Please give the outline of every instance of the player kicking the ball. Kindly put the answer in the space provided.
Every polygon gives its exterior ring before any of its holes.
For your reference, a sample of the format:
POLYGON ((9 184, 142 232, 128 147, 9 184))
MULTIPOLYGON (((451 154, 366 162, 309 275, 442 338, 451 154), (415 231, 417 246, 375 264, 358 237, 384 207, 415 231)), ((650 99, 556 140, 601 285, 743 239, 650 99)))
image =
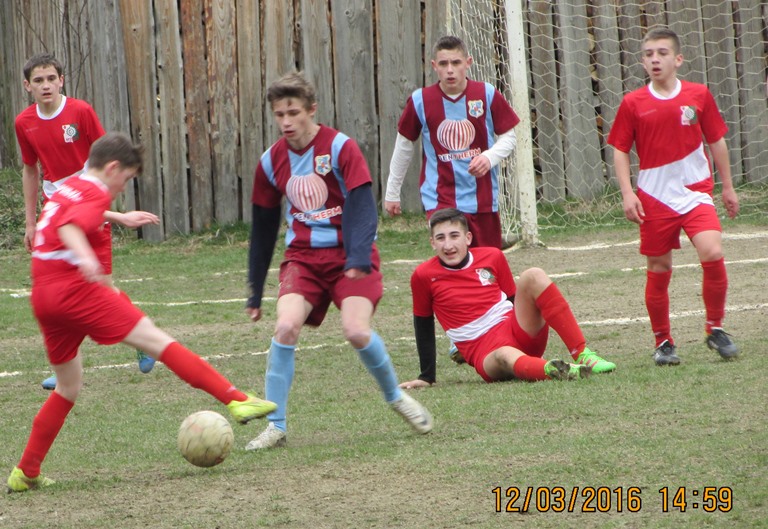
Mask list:
POLYGON ((161 361, 180 378, 192 386, 205 391, 227 406, 234 419, 242 424, 273 411, 276 405, 239 391, 209 364, 161 330, 105 278, 99 245, 107 243, 100 233, 103 228, 103 215, 113 199, 123 191, 127 182, 139 173, 142 165, 141 148, 133 145, 126 135, 110 132, 93 143, 86 173, 69 179, 47 202, 36 228, 32 256, 32 283, 31 304, 43 335, 49 360, 58 378, 58 383, 34 419, 28 442, 20 461, 7 480, 8 492, 21 492, 55 483, 40 474, 40 467, 82 389, 82 359, 78 348, 87 335, 100 344, 126 343, 161 361))
POLYGON ((431 234, 430 240, 436 256, 418 266, 411 277, 415 334, 421 369, 418 379, 400 384, 404 388, 426 387, 436 383, 436 366, 434 320, 435 316, 466 361, 487 382, 515 379, 534 381, 552 379, 567 380, 584 378, 590 374, 612 372, 616 367, 614 363, 606 361, 590 350, 569 306, 557 287, 541 268, 531 268, 524 271, 516 284, 505 256, 499 249, 487 247, 469 248, 472 236, 463 213, 455 208, 437 210, 429 219, 431 234), (555 330, 565 344, 575 363, 543 359, 550 327, 555 330))
POLYGON ((267 429, 247 446, 248 451, 285 445, 288 396, 294 375, 294 355, 300 332, 304 325, 320 326, 331 302, 340 308, 343 333, 379 386, 386 402, 421 435, 432 430, 432 418, 426 409, 398 387, 397 378, 383 340, 370 328, 374 310, 383 293, 379 254, 374 242, 378 220, 369 168, 356 142, 342 133, 314 122, 317 106, 314 87, 299 73, 289 73, 268 87, 267 97, 282 137, 263 154, 256 169, 252 198, 253 208, 249 261, 249 280, 252 291, 245 310, 254 322, 262 317, 261 304, 264 284, 279 230, 282 198, 286 198, 285 215, 288 225, 285 256, 280 268, 280 287, 277 304, 277 321, 269 353, 265 384, 265 397, 279 404, 277 410, 267 416, 270 422, 267 429))

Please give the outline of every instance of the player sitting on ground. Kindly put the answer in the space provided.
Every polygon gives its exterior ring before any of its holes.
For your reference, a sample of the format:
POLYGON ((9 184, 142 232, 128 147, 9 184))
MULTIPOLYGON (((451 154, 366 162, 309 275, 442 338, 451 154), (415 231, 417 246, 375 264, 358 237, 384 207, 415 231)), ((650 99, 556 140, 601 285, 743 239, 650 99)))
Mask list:
POLYGON ((227 406, 234 419, 241 423, 262 417, 276 408, 275 404, 243 393, 209 364, 156 326, 122 293, 110 285, 105 278, 98 245, 108 243, 101 235, 105 211, 115 197, 124 191, 127 182, 139 173, 142 165, 141 148, 133 145, 126 135, 110 132, 93 143, 86 173, 69 179, 47 202, 36 228, 32 257, 32 285, 31 303, 42 332, 49 360, 58 378, 58 383, 34 419, 28 442, 20 461, 7 480, 8 492, 21 492, 55 483, 39 474, 41 465, 82 389, 82 358, 78 348, 87 335, 100 344, 126 343, 161 361, 179 377, 194 387, 205 391, 227 406))
POLYGON ((436 256, 418 266, 411 277, 415 334, 421 369, 418 379, 400 384, 404 388, 425 387, 434 384, 436 380, 434 317, 438 320, 467 362, 488 382, 507 380, 514 378, 523 380, 570 379, 584 378, 591 373, 605 373, 615 370, 615 364, 604 360, 586 347, 586 341, 568 304, 557 287, 541 268, 531 268, 524 271, 516 284, 505 256, 499 249, 487 247, 469 248, 472 236, 463 213, 450 207, 436 212, 429 219, 431 233, 430 240, 436 256), (562 339, 576 363, 543 359, 550 325, 562 339))

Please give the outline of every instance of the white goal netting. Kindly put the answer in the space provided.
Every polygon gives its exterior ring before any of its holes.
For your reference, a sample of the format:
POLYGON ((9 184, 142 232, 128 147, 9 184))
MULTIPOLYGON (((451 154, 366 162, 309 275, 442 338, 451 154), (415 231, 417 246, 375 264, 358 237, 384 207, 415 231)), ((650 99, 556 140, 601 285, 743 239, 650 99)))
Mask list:
MULTIPOLYGON (((508 98, 523 121, 517 130, 518 138, 531 137, 530 149, 523 143, 503 166, 501 195, 502 221, 508 239, 521 238, 533 243, 539 230, 578 226, 596 226, 625 222, 612 165, 612 148, 605 143, 622 95, 647 83, 639 55, 641 40, 648 28, 658 25, 668 26, 681 36, 685 61, 678 74, 683 79, 708 84, 730 129, 726 138, 729 147, 733 178, 743 202, 752 195, 764 196, 764 185, 768 180, 768 110, 766 91, 768 47, 768 5, 758 0, 725 1, 671 0, 665 2, 602 0, 451 0, 451 23, 454 32, 466 41, 474 61, 469 76, 493 83, 508 98)), ((754 211, 743 207, 743 214, 765 214, 768 205, 762 203, 754 211)), ((633 153, 633 178, 637 172, 633 153)))

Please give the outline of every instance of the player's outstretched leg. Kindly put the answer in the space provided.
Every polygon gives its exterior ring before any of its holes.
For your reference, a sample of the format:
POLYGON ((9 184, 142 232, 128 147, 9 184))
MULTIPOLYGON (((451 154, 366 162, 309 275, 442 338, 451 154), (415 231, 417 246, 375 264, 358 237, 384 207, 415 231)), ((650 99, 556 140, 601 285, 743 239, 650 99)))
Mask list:
POLYGON ((285 446, 286 442, 286 430, 287 402, 295 370, 295 345, 285 345, 278 342, 273 338, 271 344, 268 359, 265 380, 265 397, 277 405, 276 409, 267 416, 269 423, 266 429, 262 433, 247 444, 246 450, 259 450, 285 446))

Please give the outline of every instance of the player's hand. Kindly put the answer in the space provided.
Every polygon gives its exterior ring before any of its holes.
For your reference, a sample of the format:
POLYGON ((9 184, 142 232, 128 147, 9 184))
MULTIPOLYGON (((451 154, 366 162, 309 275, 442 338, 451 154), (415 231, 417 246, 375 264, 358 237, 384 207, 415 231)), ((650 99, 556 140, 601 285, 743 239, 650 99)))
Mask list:
POLYGON ((490 171, 491 167, 491 163, 489 159, 484 155, 480 154, 480 155, 474 157, 470 162, 468 169, 469 173, 476 178, 482 177, 490 171))
POLYGON ((633 193, 624 197, 623 202, 623 209, 627 219, 639 225, 643 223, 643 218, 645 214, 640 200, 635 193, 633 193))
POLYGON ((399 386, 402 389, 411 389, 424 388, 432 386, 430 383, 420 379, 416 379, 409 381, 400 383, 399 386))
POLYGON ((346 278, 353 279, 360 279, 369 275, 369 273, 357 268, 351 268, 346 270, 345 270, 344 274, 346 278))
POLYGON ((36 230, 36 227, 32 226, 34 227, 29 227, 25 228, 24 243, 26 250, 30 253, 32 252, 36 230))
POLYGON ((87 281, 93 283, 106 281, 101 264, 96 257, 89 257, 81 260, 78 266, 80 272, 87 281))
POLYGON ((722 199, 723 203, 728 215, 731 219, 735 218, 738 214, 740 209, 738 197, 734 189, 730 188, 731 189, 723 189, 722 195, 722 199))
POLYGON ((398 200, 397 202, 384 200, 384 204, 385 210, 390 216, 396 216, 402 214, 401 204, 398 200))
POLYGON ((137 228, 149 224, 154 224, 156 225, 160 223, 159 217, 152 213, 144 211, 130 211, 119 215, 115 220, 124 226, 130 228, 137 228))
POLYGON ((245 310, 246 313, 253 322, 256 322, 260 320, 262 316, 262 312, 261 308, 255 308, 247 307, 245 310))

